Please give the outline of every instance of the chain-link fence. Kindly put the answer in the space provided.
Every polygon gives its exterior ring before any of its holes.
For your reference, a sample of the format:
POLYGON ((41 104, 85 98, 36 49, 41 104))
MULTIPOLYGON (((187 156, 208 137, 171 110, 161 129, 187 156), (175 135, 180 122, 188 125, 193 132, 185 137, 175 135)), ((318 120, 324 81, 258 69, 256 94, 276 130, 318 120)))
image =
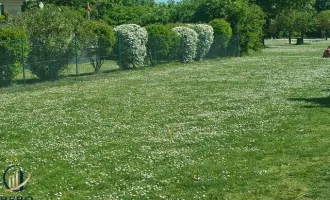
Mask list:
POLYGON ((234 34, 227 43, 222 35, 215 35, 214 37, 214 41, 210 50, 208 54, 207 53, 207 58, 229 57, 239 57, 240 55, 240 45, 239 36, 238 34, 234 34))
MULTIPOLYGON (((79 36, 73 36, 70 38, 59 38, 55 36, 46 41, 43 41, 37 38, 31 38, 27 41, 23 40, 9 41, 0 41, 0 86, 5 86, 10 85, 12 81, 18 84, 22 84, 38 82, 42 80, 50 80, 67 76, 76 76, 87 75, 97 73, 105 73, 117 70, 123 68, 123 57, 128 56, 123 53, 122 43, 118 37, 115 47, 106 46, 97 42, 92 43, 79 41, 79 36)), ((185 51, 180 50, 181 46, 163 44, 155 38, 149 38, 147 45, 147 55, 144 60, 145 66, 153 66, 160 63, 182 61, 185 51)), ((228 57, 239 56, 239 36, 234 34, 226 46, 220 35, 216 37, 209 51, 203 59, 209 59, 221 57, 228 57)))

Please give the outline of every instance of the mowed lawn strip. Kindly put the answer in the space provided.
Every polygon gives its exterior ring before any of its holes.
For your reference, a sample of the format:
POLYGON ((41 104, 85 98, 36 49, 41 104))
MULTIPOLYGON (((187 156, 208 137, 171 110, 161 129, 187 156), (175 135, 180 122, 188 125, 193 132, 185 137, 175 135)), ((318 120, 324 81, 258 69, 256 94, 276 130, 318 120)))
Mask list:
MULTIPOLYGON (((53 82, 0 89, 0 147, 0 169, 4 170, 11 164, 19 164, 33 173, 29 186, 18 195, 32 196, 36 199, 191 199, 327 199, 330 195, 329 185, 330 177, 330 139, 330 95, 329 74, 330 60, 321 58, 323 51, 328 45, 326 41, 309 43, 304 45, 288 45, 286 41, 267 41, 268 46, 263 52, 248 57, 208 60, 186 64, 165 64, 156 67, 74 78, 66 78, 53 82)), ((10 196, 15 194, 0 191, 0 195, 10 196)))

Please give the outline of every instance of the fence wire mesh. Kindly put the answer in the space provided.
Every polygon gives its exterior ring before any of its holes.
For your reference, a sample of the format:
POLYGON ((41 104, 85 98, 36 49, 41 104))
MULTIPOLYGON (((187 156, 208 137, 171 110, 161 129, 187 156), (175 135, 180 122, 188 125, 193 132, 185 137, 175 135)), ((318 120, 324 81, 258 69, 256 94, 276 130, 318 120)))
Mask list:
MULTIPOLYGON (((96 73, 104 73, 125 68, 123 59, 127 57, 123 43, 118 37, 115 47, 106 46, 95 41, 87 43, 79 41, 79 36, 73 36, 70 38, 61 38, 54 36, 45 41, 38 38, 31 38, 27 41, 21 40, 12 41, 0 40, 0 86, 9 86, 13 81, 19 84, 32 83, 41 80, 50 80, 65 76, 73 76, 86 75, 96 73)), ((160 63, 177 62, 183 62, 186 53, 181 48, 181 41, 175 41, 175 38, 171 41, 164 42, 156 38, 149 37, 146 46, 146 55, 144 59, 144 66, 153 66, 160 63)), ((226 46, 221 36, 216 36, 210 49, 203 59, 211 59, 221 57, 234 57, 239 56, 239 36, 234 34, 226 46)))

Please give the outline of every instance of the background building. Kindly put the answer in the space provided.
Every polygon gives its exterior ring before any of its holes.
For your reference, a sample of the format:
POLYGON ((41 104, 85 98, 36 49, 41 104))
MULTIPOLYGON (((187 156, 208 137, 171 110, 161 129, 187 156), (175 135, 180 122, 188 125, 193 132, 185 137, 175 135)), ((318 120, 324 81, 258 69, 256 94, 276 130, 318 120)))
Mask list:
POLYGON ((5 10, 11 15, 16 14, 20 12, 21 12, 21 7, 23 4, 24 0, 0 0, 1 5, 3 5, 5 10))

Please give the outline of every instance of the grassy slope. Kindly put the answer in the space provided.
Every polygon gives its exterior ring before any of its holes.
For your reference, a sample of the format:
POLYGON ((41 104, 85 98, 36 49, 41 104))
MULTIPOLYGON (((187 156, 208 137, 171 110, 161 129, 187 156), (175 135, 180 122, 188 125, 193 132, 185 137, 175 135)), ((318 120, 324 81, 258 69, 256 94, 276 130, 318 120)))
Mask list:
POLYGON ((330 195, 329 185, 330 175, 329 159, 330 133, 329 60, 320 58, 324 48, 328 46, 327 41, 302 46, 284 45, 280 42, 268 41, 270 47, 265 49, 263 53, 249 57, 224 59, 213 61, 196 62, 191 64, 166 66, 126 72, 119 72, 95 76, 64 79, 58 82, 38 84, 23 88, 19 86, 0 90, 0 145, 3 149, 0 153, 0 169, 5 169, 10 163, 18 163, 27 168, 33 173, 29 187, 20 195, 31 195, 37 199, 110 199, 122 198, 127 199, 161 199, 312 199, 327 199, 330 195))

